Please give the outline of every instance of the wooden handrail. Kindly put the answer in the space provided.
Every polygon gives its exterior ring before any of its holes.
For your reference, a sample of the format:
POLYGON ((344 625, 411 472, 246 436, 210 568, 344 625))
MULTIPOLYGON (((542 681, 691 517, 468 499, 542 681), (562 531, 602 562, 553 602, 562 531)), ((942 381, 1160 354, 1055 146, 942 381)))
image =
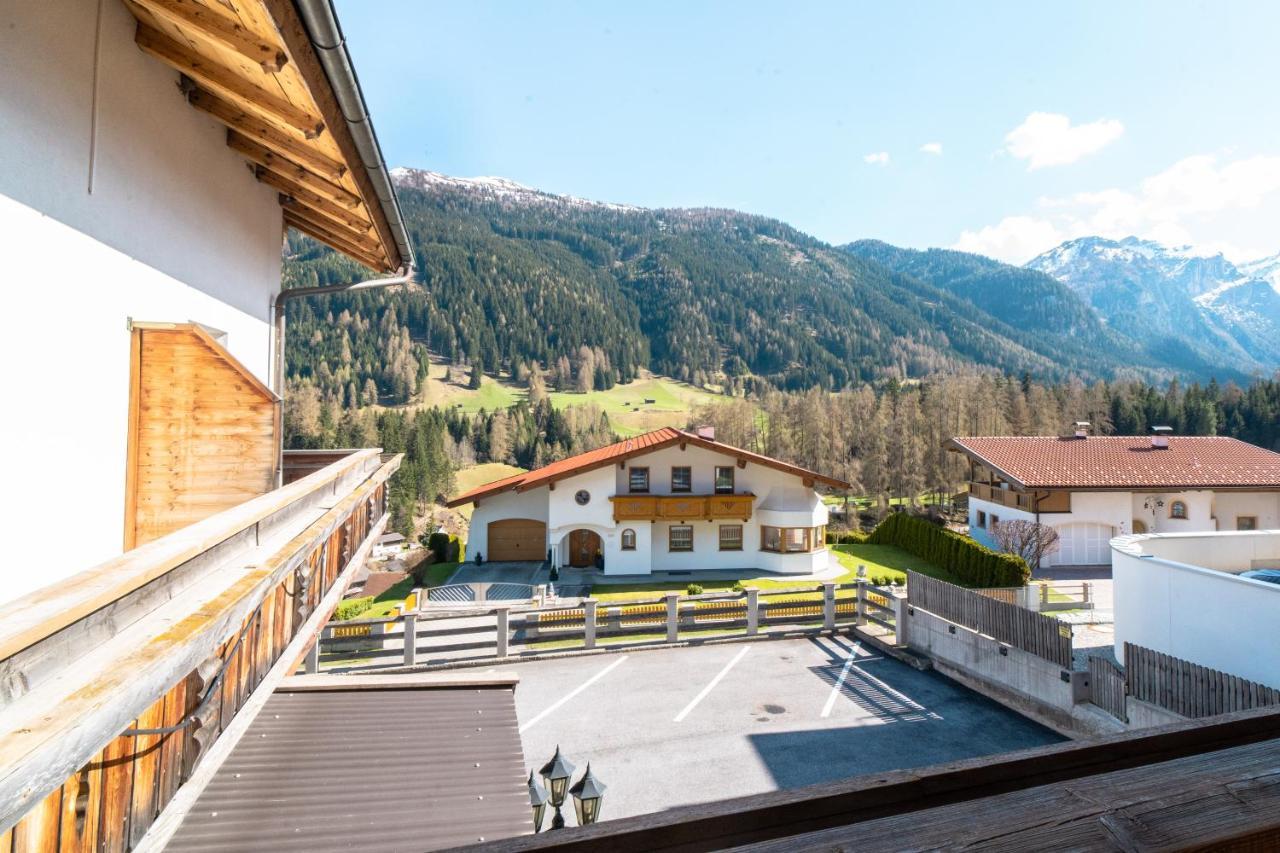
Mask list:
POLYGON ((174 532, 51 585, 0 606, 0 662, 143 587, 190 560, 304 498, 337 486, 338 482, 360 470, 377 468, 382 450, 375 448, 356 451, 343 459, 300 480, 174 532))

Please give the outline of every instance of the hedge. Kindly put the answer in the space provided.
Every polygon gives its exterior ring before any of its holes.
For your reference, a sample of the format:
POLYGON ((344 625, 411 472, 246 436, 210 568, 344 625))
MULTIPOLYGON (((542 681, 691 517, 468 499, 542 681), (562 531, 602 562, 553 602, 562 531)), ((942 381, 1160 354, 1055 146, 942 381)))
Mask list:
POLYGON ((993 551, 970 538, 906 513, 894 513, 885 518, 866 538, 867 543, 893 545, 945 569, 963 583, 976 587, 1006 587, 1025 586, 1032 572, 1027 563, 1020 556, 993 551))
POLYGON ((829 530, 826 535, 826 544, 862 544, 868 541, 868 534, 863 532, 849 531, 837 533, 829 530))

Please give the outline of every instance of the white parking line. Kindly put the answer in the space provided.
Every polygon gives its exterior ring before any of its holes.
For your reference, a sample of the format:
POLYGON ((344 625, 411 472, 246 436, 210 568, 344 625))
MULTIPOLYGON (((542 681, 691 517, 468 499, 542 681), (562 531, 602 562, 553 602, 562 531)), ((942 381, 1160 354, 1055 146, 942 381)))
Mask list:
POLYGON ((610 664, 531 719, 519 727, 518 732, 522 734, 528 729, 575 697, 580 693, 607 674, 627 659, 624 654, 610 664))
POLYGON ((752 646, 744 646, 735 657, 731 659, 707 685, 674 718, 674 722, 681 722, 717 685, 728 673, 750 650, 752 646))

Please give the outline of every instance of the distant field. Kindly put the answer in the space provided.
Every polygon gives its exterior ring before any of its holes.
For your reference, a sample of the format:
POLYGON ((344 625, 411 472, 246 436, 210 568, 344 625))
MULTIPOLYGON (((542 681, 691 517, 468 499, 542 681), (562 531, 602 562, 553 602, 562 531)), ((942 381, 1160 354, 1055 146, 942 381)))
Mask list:
POLYGON ((553 392, 549 396, 552 403, 557 409, 589 403, 599 406, 608 416, 611 424, 620 435, 632 435, 666 426, 685 427, 694 408, 705 403, 725 400, 722 396, 665 377, 647 377, 604 391, 592 391, 587 393, 553 392))
MULTIPOLYGON (((459 469, 455 475, 455 489, 454 494, 460 494, 485 484, 525 471, 526 469, 502 463, 486 463, 459 469)), ((456 509, 469 522, 474 508, 471 504, 456 509)))
POLYGON ((456 408, 465 413, 471 414, 483 409, 490 411, 507 408, 524 398, 526 394, 524 390, 489 376, 483 377, 481 388, 476 390, 446 382, 447 367, 443 364, 431 363, 421 403, 427 407, 456 408))

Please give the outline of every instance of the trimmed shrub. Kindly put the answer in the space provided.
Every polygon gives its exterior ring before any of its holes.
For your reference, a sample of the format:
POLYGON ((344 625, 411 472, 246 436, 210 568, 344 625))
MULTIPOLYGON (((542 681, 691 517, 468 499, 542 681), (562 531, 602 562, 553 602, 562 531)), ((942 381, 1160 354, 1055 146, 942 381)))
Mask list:
POLYGON ((697 583, 690 583, 686 589, 686 594, 691 595, 699 595, 703 593, 704 589, 702 585, 697 583))
POLYGON ((732 587, 732 591, 738 593, 743 593, 747 590, 745 586, 740 579, 734 582, 732 587))
POLYGON ((1015 555, 993 551, 970 538, 905 513, 893 513, 884 519, 866 539, 868 543, 893 545, 947 570, 964 584, 976 587, 1009 587, 1025 585, 1031 574, 1030 568, 1022 558, 1015 555))
POLYGON ((435 563, 448 562, 448 549, 450 541, 450 537, 447 533, 441 532, 434 532, 428 537, 427 546, 434 556, 435 563))
POLYGON ((826 537, 826 544, 862 544, 868 541, 868 534, 863 532, 855 531, 833 532, 828 530, 826 537))
POLYGON ((371 607, 374 601, 374 596, 366 596, 341 601, 336 608, 333 617, 335 621, 346 621, 355 618, 371 607))

